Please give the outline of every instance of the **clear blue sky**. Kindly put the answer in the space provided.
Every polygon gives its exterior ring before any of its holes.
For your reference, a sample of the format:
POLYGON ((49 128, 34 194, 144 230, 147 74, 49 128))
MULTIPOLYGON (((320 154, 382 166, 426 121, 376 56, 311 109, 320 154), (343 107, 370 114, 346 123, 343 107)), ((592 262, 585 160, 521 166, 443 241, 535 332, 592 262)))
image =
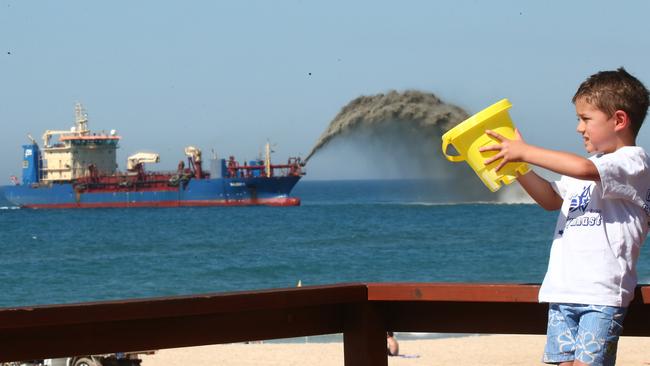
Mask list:
MULTIPOLYGON (((529 143, 582 153, 582 145, 575 131, 575 113, 570 100, 579 83, 594 72, 622 66, 650 86, 650 1, 462 1, 156 1, 34 1, 0 0, 0 183, 7 184, 9 174, 20 174, 21 147, 28 132, 39 139, 45 129, 66 129, 73 125, 73 104, 80 100, 88 109, 91 129, 116 130, 123 138, 118 162, 123 169, 125 157, 142 149, 161 153, 162 167, 172 169, 181 158, 183 146, 194 145, 208 152, 213 147, 220 156, 232 154, 243 160, 254 158, 267 138, 276 144, 276 161, 297 154, 305 155, 336 113, 353 98, 392 90, 417 89, 430 92, 473 113, 506 96, 514 105, 511 115, 529 143)), ((337 173, 347 158, 336 151, 328 151, 310 161, 308 178, 362 178, 364 171, 337 173)), ((645 126, 637 143, 650 149, 650 126, 645 126)))

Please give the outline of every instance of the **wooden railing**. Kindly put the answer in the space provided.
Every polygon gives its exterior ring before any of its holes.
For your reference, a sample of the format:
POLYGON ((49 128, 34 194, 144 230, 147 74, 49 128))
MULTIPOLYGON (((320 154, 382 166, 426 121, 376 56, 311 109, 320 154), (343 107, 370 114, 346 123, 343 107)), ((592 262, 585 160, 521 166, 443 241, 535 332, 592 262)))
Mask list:
MULTIPOLYGON (((364 366, 387 365, 385 331, 524 334, 545 334, 547 305, 536 302, 539 285, 487 284, 382 283, 333 285, 259 291, 209 294, 190 296, 0 309, 0 361, 10 361, 156 349, 338 333, 343 333, 345 365, 364 366)), ((624 335, 650 336, 650 286, 639 286, 626 318, 624 335)))

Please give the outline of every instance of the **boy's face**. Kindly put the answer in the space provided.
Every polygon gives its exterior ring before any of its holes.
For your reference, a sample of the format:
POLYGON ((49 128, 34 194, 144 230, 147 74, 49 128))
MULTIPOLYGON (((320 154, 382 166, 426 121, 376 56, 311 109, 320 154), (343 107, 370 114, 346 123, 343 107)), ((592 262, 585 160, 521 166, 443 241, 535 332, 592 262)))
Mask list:
POLYGON ((595 106, 585 101, 583 97, 575 102, 576 112, 578 119, 577 132, 582 135, 587 152, 592 153, 602 152, 603 153, 608 153, 616 151, 617 147, 617 142, 615 129, 615 121, 614 116, 609 116, 600 110, 595 106))

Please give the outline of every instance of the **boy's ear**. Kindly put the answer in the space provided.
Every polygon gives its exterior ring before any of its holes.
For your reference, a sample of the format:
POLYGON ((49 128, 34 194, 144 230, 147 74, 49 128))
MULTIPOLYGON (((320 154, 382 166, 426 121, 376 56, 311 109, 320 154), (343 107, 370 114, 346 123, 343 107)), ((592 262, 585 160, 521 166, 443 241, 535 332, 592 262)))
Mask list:
POLYGON ((627 128, 631 127, 631 124, 629 116, 625 111, 621 110, 616 110, 618 111, 615 111, 613 116, 615 120, 615 131, 620 131, 627 128))

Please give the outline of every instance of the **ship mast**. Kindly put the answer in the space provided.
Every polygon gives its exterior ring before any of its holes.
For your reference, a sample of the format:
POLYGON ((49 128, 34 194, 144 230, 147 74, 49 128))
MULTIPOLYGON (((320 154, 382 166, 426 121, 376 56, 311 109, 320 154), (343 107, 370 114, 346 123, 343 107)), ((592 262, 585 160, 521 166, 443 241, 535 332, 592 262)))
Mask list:
POLYGON ((89 132, 87 125, 88 121, 88 117, 87 113, 85 109, 81 103, 77 102, 75 105, 75 114, 76 132, 81 135, 87 135, 89 132))
POLYGON ((271 177, 271 162, 270 155, 271 153, 270 144, 267 140, 267 142, 265 146, 265 169, 266 175, 267 177, 271 177))

